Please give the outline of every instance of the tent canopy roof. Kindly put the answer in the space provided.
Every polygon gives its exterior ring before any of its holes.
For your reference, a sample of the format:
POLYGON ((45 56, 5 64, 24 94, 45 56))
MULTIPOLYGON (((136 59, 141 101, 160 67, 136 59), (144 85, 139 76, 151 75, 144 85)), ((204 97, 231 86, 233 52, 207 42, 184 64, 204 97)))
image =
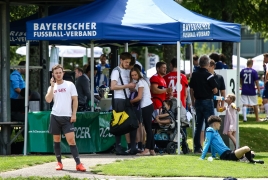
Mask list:
POLYGON ((228 23, 208 18, 188 10, 172 0, 95 0, 94 2, 65 12, 39 19, 27 22, 27 40, 68 40, 74 41, 78 40, 85 41, 93 40, 98 41, 119 41, 123 42, 134 41, 146 41, 153 42, 166 41, 223 41, 240 42, 241 38, 240 33, 240 24, 228 23))

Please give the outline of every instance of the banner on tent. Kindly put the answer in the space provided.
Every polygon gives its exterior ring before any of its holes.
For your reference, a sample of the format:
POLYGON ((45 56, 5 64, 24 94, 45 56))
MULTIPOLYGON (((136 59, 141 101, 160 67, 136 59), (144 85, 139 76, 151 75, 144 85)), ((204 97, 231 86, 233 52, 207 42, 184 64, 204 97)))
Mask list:
MULTIPOLYGON (((77 113, 77 120, 75 124, 75 133, 76 143, 80 153, 85 153, 100 152, 105 151, 112 147, 115 142, 115 139, 113 135, 109 133, 109 126, 111 115, 111 113, 83 112, 85 113, 77 113)), ((51 134, 49 134, 48 130, 50 119, 50 111, 45 111, 41 112, 35 112, 27 114, 29 118, 28 129, 28 152, 35 152, 52 153, 54 152, 53 145, 53 138, 51 134)), ((70 149, 68 144, 64 135, 62 135, 61 149, 62 153, 70 153, 70 149)))
POLYGON ((211 27, 210 23, 183 23, 182 26, 182 37, 185 38, 202 37, 209 37, 211 33, 211 27))
POLYGON ((72 23, 33 23, 33 37, 85 37, 83 36, 87 37, 96 36, 97 34, 97 23, 93 22, 89 23, 91 22, 82 23, 74 22, 72 23))

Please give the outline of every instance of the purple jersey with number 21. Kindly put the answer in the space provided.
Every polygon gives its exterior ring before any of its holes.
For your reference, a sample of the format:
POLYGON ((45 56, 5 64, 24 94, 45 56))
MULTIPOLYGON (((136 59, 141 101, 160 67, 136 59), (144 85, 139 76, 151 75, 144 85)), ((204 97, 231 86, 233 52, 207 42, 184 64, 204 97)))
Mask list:
POLYGON ((240 72, 240 76, 242 87, 242 95, 247 95, 251 96, 256 95, 255 85, 255 81, 258 80, 258 74, 254 69, 250 68, 246 68, 244 69, 240 72))

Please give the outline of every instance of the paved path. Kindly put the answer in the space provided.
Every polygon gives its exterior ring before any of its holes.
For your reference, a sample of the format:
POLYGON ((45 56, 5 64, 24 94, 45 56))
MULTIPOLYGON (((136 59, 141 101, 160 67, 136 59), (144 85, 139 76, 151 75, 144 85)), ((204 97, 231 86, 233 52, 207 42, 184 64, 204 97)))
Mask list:
MULTIPOLYGON (((89 171, 85 172, 77 172, 75 168, 75 163, 73 158, 66 158, 62 160, 64 167, 64 171, 58 171, 54 170, 55 162, 38 165, 8 172, 0 173, 0 177, 6 178, 7 177, 14 177, 21 176, 25 177, 32 176, 37 176, 50 177, 70 175, 71 177, 82 178, 94 179, 125 180, 157 180, 161 179, 184 180, 223 180, 223 178, 209 178, 201 177, 203 178, 197 177, 185 177, 163 178, 152 178, 136 177, 130 176, 132 177, 122 176, 110 176, 98 175, 94 174, 89 171)), ((117 160, 137 158, 140 157, 134 156, 118 156, 110 154, 94 154, 90 155, 80 155, 81 161, 86 167, 92 167, 98 164, 106 164, 114 162, 117 160)), ((268 180, 265 178, 261 179, 249 179, 252 180, 268 180)), ((240 180, 246 180, 244 179, 239 179, 240 180)))

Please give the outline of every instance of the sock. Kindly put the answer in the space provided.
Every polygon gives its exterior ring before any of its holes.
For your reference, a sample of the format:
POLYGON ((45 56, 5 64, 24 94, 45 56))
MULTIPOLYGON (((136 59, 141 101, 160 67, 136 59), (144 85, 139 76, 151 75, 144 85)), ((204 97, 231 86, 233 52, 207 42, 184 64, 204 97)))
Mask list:
POLYGON ((129 142, 128 144, 128 149, 132 148, 131 147, 131 144, 129 142))
POLYGON ((70 150, 77 165, 80 164, 80 160, 78 150, 76 145, 70 145, 70 150))
POLYGON ((130 146, 131 150, 136 150, 136 139, 137 129, 136 129, 130 132, 130 146))
POLYGON ((138 147, 141 151, 142 149, 142 142, 138 142, 138 147))
POLYGON ((268 117, 268 104, 267 102, 264 106, 265 112, 268 117))
POLYGON ((121 136, 115 136, 116 142, 116 151, 121 151, 121 136))
POLYGON ((243 107, 242 110, 243 116, 243 120, 247 120, 247 116, 246 118, 247 112, 247 107, 243 107))
POLYGON ((246 158, 251 162, 254 162, 253 158, 252 160, 251 149, 249 152, 245 153, 246 158))
POLYGON ((58 162, 62 163, 61 160, 61 155, 60 142, 54 142, 54 151, 58 162))

